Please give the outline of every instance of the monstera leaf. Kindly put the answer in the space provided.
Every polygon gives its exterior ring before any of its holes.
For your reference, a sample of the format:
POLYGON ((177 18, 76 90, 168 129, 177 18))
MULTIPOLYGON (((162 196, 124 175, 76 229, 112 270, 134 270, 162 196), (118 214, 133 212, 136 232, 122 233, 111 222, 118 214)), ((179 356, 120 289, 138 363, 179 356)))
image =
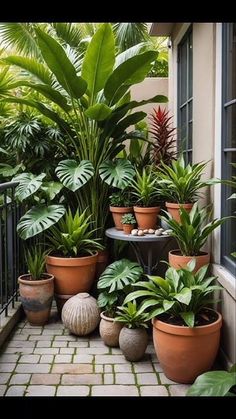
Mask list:
POLYGON ((59 221, 61 217, 65 214, 65 208, 61 205, 52 205, 47 207, 43 206, 34 207, 27 212, 20 220, 17 227, 17 231, 20 237, 25 240, 37 235, 50 227, 59 221))
POLYGON ((132 262, 127 259, 122 259, 115 262, 108 266, 104 272, 100 277, 98 284, 98 289, 107 289, 109 293, 118 290, 122 290, 125 286, 129 285, 138 281, 143 271, 140 265, 134 262, 132 262))
POLYGON ((19 182, 19 184, 16 189, 15 191, 15 195, 21 202, 33 194, 39 189, 42 184, 42 181, 46 175, 47 174, 43 173, 37 176, 31 173, 22 173, 14 178, 13 180, 19 182))
POLYGON ((133 167, 129 160, 122 159, 118 159, 115 161, 106 161, 100 165, 99 172, 101 179, 109 185, 115 187, 122 189, 126 187, 132 180, 134 176, 135 172, 133 167))
POLYGON ((92 177, 94 173, 94 169, 92 163, 87 160, 83 160, 79 163, 74 160, 62 160, 56 169, 56 173, 58 177, 65 187, 66 187, 74 192, 88 182, 91 177, 92 177))

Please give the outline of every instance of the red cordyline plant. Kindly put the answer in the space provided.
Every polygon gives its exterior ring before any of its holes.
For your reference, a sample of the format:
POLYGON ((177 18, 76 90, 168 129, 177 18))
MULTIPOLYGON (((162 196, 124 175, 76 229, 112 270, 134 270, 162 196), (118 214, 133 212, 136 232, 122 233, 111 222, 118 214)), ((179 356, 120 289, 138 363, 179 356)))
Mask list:
POLYGON ((169 116, 169 110, 163 109, 159 106, 157 109, 153 109, 153 113, 149 117, 151 129, 149 131, 153 136, 154 140, 152 153, 152 157, 153 163, 158 167, 161 161, 168 165, 172 159, 175 159, 177 155, 175 136, 176 127, 172 127, 172 120, 173 116, 169 116))

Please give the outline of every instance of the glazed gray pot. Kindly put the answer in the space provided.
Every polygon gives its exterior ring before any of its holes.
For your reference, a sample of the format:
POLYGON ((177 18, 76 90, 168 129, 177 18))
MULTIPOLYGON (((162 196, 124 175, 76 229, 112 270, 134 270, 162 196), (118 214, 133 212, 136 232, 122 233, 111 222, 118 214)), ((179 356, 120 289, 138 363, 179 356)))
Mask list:
POLYGON ((120 333, 119 338, 119 344, 121 351, 122 349, 123 354, 128 361, 137 361, 141 359, 144 355, 148 342, 148 335, 145 329, 143 328, 130 329, 126 327, 123 327, 120 333))

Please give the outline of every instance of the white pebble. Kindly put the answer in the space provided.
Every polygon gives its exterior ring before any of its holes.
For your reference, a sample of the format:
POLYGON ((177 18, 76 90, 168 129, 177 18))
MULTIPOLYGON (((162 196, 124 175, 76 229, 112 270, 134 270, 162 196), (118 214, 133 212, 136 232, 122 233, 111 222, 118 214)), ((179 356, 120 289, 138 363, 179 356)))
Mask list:
POLYGON ((139 230, 138 232, 138 236, 144 236, 144 234, 143 230, 139 230))
POLYGON ((136 236, 138 235, 138 229, 134 229, 131 231, 131 235, 136 236))
POLYGON ((161 234, 162 234, 160 230, 156 230, 155 233, 156 236, 161 236, 161 234))
POLYGON ((155 232, 155 230, 153 229, 149 229, 148 232, 150 234, 154 234, 155 232))

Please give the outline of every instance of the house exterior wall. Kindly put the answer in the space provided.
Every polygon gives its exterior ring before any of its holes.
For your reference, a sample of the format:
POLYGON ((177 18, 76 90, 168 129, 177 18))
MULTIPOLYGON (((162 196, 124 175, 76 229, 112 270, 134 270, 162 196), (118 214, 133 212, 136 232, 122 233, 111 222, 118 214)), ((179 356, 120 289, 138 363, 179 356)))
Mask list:
MULTIPOLYGON (((209 161, 205 173, 205 177, 221 177, 221 23, 193 23, 193 139, 193 162, 209 161)), ((211 248, 213 266, 212 264, 213 273, 218 276, 219 284, 225 288, 221 293, 220 310, 223 316, 222 342, 221 347, 224 360, 228 366, 236 362, 236 281, 235 277, 220 265, 220 229, 217 229, 212 238, 211 248)), ((171 36, 172 46, 169 56, 170 60, 169 93, 169 108, 174 116, 174 123, 177 127, 177 58, 178 44, 191 24, 183 23, 179 23, 174 25, 171 36)), ((211 195, 209 193, 204 193, 201 202, 203 204, 213 203, 214 209, 214 216, 219 218, 221 215, 221 205, 225 205, 221 201, 220 184, 211 188, 211 195)))

